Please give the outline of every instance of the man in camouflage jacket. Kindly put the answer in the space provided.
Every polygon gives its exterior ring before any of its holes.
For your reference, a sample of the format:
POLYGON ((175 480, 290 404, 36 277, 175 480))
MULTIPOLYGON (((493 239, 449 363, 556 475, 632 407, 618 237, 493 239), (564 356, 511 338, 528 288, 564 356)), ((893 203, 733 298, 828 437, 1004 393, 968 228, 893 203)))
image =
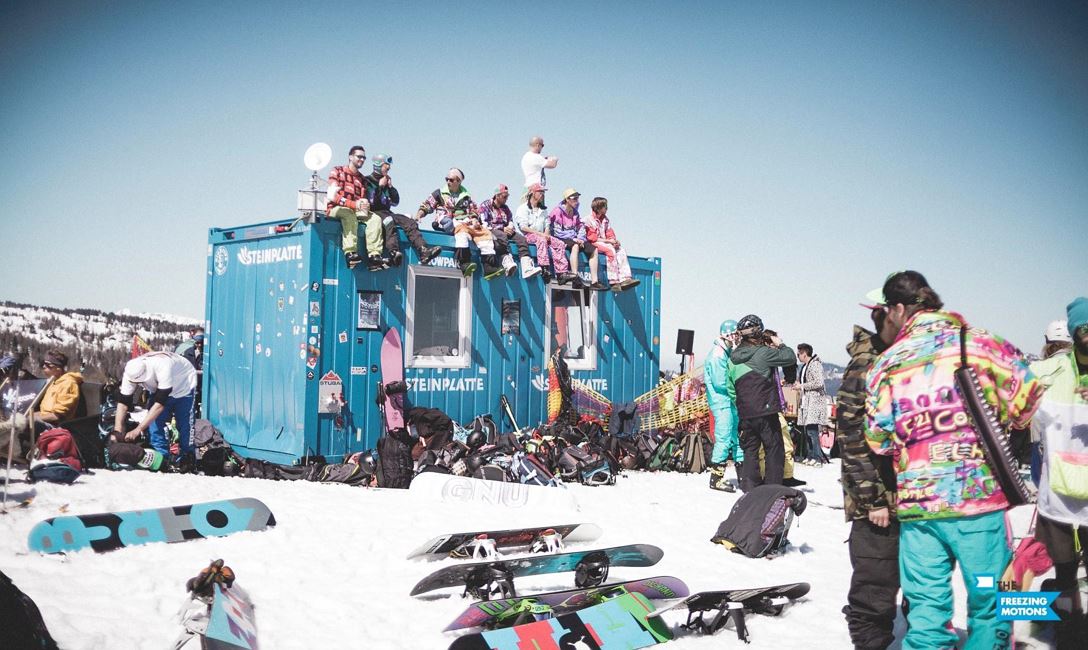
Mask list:
MULTIPOLYGON (((853 573, 848 594, 848 603, 843 609, 855 648, 887 648, 894 640, 893 627, 896 614, 896 596, 899 590, 898 547, 898 523, 895 517, 896 479, 891 457, 874 455, 866 440, 864 429, 867 373, 877 359, 895 337, 894 327, 886 323, 884 305, 868 304, 877 333, 871 332, 860 326, 855 326, 853 340, 847 347, 850 358, 837 398, 837 437, 840 450, 846 520, 852 522, 849 550, 853 573)), ((869 303, 882 303, 882 296, 870 296, 869 303)))

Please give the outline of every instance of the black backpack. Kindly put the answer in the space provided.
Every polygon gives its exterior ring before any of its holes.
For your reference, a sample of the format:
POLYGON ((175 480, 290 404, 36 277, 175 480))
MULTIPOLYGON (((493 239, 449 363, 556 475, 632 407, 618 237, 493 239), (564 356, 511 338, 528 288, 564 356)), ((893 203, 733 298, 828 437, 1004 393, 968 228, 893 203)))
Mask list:
POLYGON ((390 431, 377 442, 378 460, 377 469, 378 487, 407 489, 414 474, 414 464, 411 452, 410 437, 404 429, 390 431))
POLYGON ((725 546, 734 552, 754 558, 776 553, 788 544, 788 533, 794 517, 803 513, 807 505, 807 500, 803 492, 779 485, 761 485, 749 491, 735 503, 727 519, 721 523, 711 541, 725 546))

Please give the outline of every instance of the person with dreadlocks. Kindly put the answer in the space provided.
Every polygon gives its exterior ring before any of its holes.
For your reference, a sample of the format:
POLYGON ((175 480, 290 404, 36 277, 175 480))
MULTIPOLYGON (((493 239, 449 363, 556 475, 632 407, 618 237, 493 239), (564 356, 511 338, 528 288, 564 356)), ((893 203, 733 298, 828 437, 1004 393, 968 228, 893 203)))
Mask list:
POLYGON ((751 314, 743 317, 736 326, 740 340, 731 357, 734 368, 734 380, 740 444, 745 458, 757 459, 762 448, 765 459, 765 470, 761 476, 758 462, 745 462, 740 469, 741 490, 747 492, 762 484, 784 484, 784 445, 779 417, 782 407, 774 369, 797 364, 796 355, 789 346, 784 345, 778 336, 773 336, 767 345, 764 341, 764 324, 758 316, 751 314))
POLYGON ((1041 400, 1043 389, 1018 349, 997 335, 968 325, 961 315, 943 309, 944 304, 920 272, 906 271, 891 274, 882 287, 888 318, 898 335, 867 375, 866 438, 875 454, 893 456, 897 480, 896 515, 900 525, 899 568, 903 593, 910 606, 904 649, 952 648, 958 639, 951 622, 953 611, 952 572, 958 564, 968 593, 968 639, 964 650, 1009 648, 1010 622, 998 619, 996 589, 976 581, 977 576, 1002 576, 1010 560, 1005 513, 1010 504, 982 450, 982 435, 973 420, 954 380, 963 358, 977 377, 981 397, 1003 424, 1026 428, 1041 400))

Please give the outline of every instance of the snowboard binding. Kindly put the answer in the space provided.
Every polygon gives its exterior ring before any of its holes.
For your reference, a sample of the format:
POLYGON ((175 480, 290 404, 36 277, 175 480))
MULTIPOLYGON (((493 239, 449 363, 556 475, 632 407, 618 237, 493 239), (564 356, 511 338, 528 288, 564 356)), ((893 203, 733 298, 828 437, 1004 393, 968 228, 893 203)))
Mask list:
POLYGON ((489 538, 485 532, 481 534, 450 552, 450 556, 455 558, 464 559, 469 558, 473 559, 494 560, 499 558, 496 541, 489 538))
POLYGON ((575 569, 575 586, 581 589, 599 586, 607 579, 610 563, 607 554, 597 551, 588 554, 579 561, 575 569))
POLYGON ((224 564, 224 560, 218 558, 200 571, 198 575, 188 580, 186 584, 187 591, 192 593, 194 598, 209 598, 213 596, 214 591, 213 584, 220 584, 229 589, 233 584, 235 577, 232 569, 224 564))
POLYGON ((498 562, 494 564, 475 566, 465 579, 465 590, 461 596, 470 596, 479 600, 491 600, 496 595, 502 598, 516 598, 516 593, 513 582, 513 571, 504 563, 498 562))
POLYGON ((564 547, 562 534, 561 536, 553 529, 549 528, 539 533, 532 541, 529 549, 530 553, 546 553, 550 554, 562 552, 564 547))
POLYGON ((729 601, 723 601, 717 606, 709 606, 701 608, 696 608, 689 604, 689 611, 686 623, 682 624, 683 628, 699 634, 712 635, 724 627, 728 620, 732 620, 739 640, 749 644, 749 636, 744 619, 744 612, 742 604, 729 601))

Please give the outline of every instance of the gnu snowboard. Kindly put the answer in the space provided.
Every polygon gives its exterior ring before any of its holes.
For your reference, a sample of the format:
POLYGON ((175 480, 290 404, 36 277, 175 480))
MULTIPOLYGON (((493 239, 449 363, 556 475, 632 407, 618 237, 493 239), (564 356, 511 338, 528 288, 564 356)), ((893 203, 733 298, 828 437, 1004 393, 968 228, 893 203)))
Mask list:
POLYGON ((434 559, 449 557, 451 552, 458 550, 481 535, 486 535, 501 550, 520 547, 528 547, 538 535, 550 529, 562 536, 564 543, 596 540, 602 533, 601 528, 593 524, 568 524, 495 531, 485 531, 445 534, 432 539, 410 553, 408 559, 423 557, 434 559))
POLYGON ((504 620, 512 619, 517 612, 525 610, 527 605, 534 605, 557 614, 579 610, 626 593, 638 593, 650 600, 684 598, 690 593, 687 586, 681 579, 670 576, 661 576, 625 582, 603 585, 597 587, 550 592, 530 596, 475 602, 446 627, 445 632, 475 627, 510 627, 503 624, 504 620))
POLYGON ((670 610, 686 608, 689 612, 687 621, 683 627, 702 634, 713 634, 723 627, 728 619, 733 621, 739 639, 747 642, 749 637, 744 620, 745 612, 777 616, 787 604, 807 594, 810 589, 809 583, 793 583, 789 584, 758 588, 700 592, 690 596, 679 602, 653 611, 651 616, 658 616, 670 610))
POLYGON ((493 481, 424 471, 412 479, 409 489, 412 496, 428 502, 436 500, 451 504, 480 504, 529 509, 534 512, 545 511, 550 513, 578 511, 578 504, 573 492, 561 484, 554 486, 540 486, 518 483, 493 481))
POLYGON ((649 601, 639 593, 621 595, 613 599, 578 611, 561 614, 553 618, 527 623, 506 629, 487 631, 460 637, 449 646, 449 650, 523 650, 531 648, 542 650, 580 649, 585 650, 627 650, 651 646, 673 639, 667 624, 652 615, 649 601))
POLYGON ((30 550, 46 553, 57 553, 90 548, 97 552, 105 552, 124 547, 157 542, 178 542, 208 537, 223 536, 246 530, 259 531, 275 525, 275 518, 266 505, 254 498, 239 498, 196 504, 136 511, 55 517, 39 522, 30 532, 28 542, 30 550))
POLYGON ((464 587, 465 594, 484 600, 489 599, 492 593, 501 593, 504 598, 517 597, 512 581, 516 577, 566 572, 576 572, 575 586, 582 588, 596 586, 605 582, 610 566, 643 567, 655 565, 663 555, 663 550, 653 545, 639 544, 612 548, 516 558, 448 566, 433 573, 417 583, 409 594, 414 596, 437 589, 452 587, 464 587))

